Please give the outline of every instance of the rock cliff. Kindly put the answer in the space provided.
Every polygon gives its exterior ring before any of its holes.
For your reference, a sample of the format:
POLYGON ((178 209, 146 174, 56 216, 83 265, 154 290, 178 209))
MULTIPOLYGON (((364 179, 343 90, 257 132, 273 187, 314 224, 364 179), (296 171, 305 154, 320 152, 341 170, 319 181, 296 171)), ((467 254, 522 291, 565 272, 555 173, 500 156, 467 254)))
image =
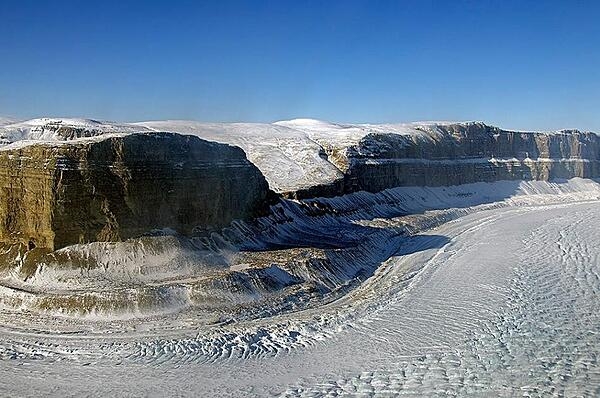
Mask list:
POLYGON ((600 152, 599 139, 597 134, 572 130, 549 133, 508 131, 478 122, 458 123, 436 122, 398 124, 339 124, 307 119, 299 119, 268 124, 254 123, 204 123, 192 121, 160 121, 120 124, 81 119, 53 119, 45 118, 0 126, 0 144, 22 140, 65 141, 108 134, 141 131, 165 131, 193 135, 206 140, 237 146, 244 150, 249 160, 259 168, 273 190, 285 197, 304 198, 341 195, 362 190, 373 192, 398 186, 429 186, 452 185, 482 181, 511 180, 545 180, 559 178, 599 176, 598 157, 600 152))
MULTIPOLYGON (((580 177, 599 177, 600 142, 597 135, 573 130, 553 133, 512 132, 480 123, 426 123, 395 125, 343 125, 307 120, 262 124, 211 124, 192 122, 154 122, 120 125, 91 121, 45 119, 0 126, 0 153, 0 305, 56 314, 117 316, 145 316, 193 309, 195 318, 221 324, 307 308, 344 295, 374 274, 382 262, 397 254, 408 236, 469 213, 469 206, 501 206, 504 199, 523 194, 535 194, 528 203, 561 200, 563 193, 575 200, 598 198, 598 183, 575 179, 563 184, 519 181, 580 177), (282 196, 302 200, 280 200, 269 209, 271 194, 267 183, 282 196), (463 184, 499 180, 514 180, 485 184, 463 184)), ((444 236, 437 237, 438 244, 445 244, 444 236)))
POLYGON ((441 126, 435 127, 440 139, 408 137, 390 134, 366 136, 358 145, 346 151, 345 165, 346 191, 364 190, 375 192, 398 186, 428 186, 457 185, 476 182, 489 182, 501 180, 547 180, 577 177, 591 178, 599 176, 600 139, 595 134, 576 131, 566 131, 553 134, 510 132, 478 123, 441 126))
POLYGON ((390 188, 405 186, 445 186, 504 180, 541 180, 600 177, 600 139, 596 134, 574 130, 544 133, 510 131, 480 123, 338 124, 303 119, 266 124, 246 123, 203 123, 187 121, 166 121, 119 124, 80 119, 37 119, 0 126, 0 141, 7 144, 0 149, 0 242, 16 242, 53 249, 80 242, 121 240, 146 233, 152 229, 169 228, 188 235, 196 228, 220 228, 235 219, 252 217, 269 197, 267 183, 283 197, 299 199, 337 196, 359 191, 377 192, 390 188), (175 133, 160 133, 164 129, 175 133))
POLYGON ((0 150, 0 241, 4 243, 17 243, 54 250, 72 244, 96 241, 117 241, 141 235, 155 229, 169 228, 187 236, 196 228, 219 228, 227 225, 233 220, 253 217, 264 208, 269 192, 267 183, 260 171, 246 159, 244 152, 236 147, 205 141, 196 137, 167 133, 138 133, 134 134, 115 134, 68 142, 32 142, 10 145, 0 150))
MULTIPOLYGON (((340 193, 349 193, 363 190, 373 192, 400 186, 447 186, 478 182, 489 182, 503 180, 546 180, 579 177, 589 178, 600 177, 600 137, 593 133, 572 130, 549 133, 521 132, 509 131, 479 123, 388 125, 353 125, 327 129, 323 124, 283 122, 289 126, 301 129, 324 147, 329 159, 344 175, 341 190, 339 181, 332 181, 329 190, 332 196, 340 193)), ((298 190, 287 195, 299 198, 310 197, 310 191, 298 190)))

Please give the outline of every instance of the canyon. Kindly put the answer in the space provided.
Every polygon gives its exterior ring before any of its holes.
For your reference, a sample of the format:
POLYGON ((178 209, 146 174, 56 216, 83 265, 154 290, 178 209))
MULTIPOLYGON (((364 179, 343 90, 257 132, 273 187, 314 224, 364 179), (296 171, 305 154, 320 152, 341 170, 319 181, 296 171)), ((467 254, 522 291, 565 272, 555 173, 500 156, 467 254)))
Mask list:
POLYGON ((216 124, 185 121, 166 121, 120 124, 71 119, 37 119, 0 126, 0 200, 0 241, 6 244, 16 243, 53 250, 73 244, 100 241, 119 241, 167 228, 190 237, 194 231, 213 230, 225 227, 235 219, 248 220, 263 214, 277 198, 304 199, 339 196, 362 191, 374 193, 397 187, 418 186, 446 186, 506 180, 543 180, 600 177, 600 139, 595 133, 570 130, 548 133, 507 131, 478 122, 458 123, 420 123, 389 125, 337 124, 308 119, 299 119, 271 124, 227 123, 216 124))
POLYGON ((594 222, 600 197, 599 138, 594 133, 569 130, 554 132, 514 132, 480 123, 339 124, 303 119, 266 124, 177 121, 110 123, 87 119, 45 119, 0 124, 0 243, 0 374, 18 381, 7 387, 12 396, 45 393, 67 385, 76 396, 92 385, 98 395, 158 395, 281 396, 392 395, 400 391, 415 395, 429 395, 439 390, 454 394, 592 393, 599 373, 594 356, 598 319, 593 296, 597 288, 594 222), (54 375, 43 383, 35 376, 41 373, 54 375))

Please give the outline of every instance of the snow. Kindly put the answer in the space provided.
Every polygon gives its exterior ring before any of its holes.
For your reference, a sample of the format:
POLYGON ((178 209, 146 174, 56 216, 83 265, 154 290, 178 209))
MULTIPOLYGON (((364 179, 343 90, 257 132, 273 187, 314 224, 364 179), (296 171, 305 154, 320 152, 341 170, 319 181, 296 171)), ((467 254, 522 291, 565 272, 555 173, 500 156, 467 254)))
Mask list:
MULTIPOLYGON (((341 220, 355 222, 357 234, 368 230, 370 253, 362 247, 328 250, 326 255, 343 259, 328 277, 334 279, 351 270, 367 256, 390 252, 369 277, 344 294, 322 299, 318 306, 283 312, 275 300, 259 318, 238 318, 233 322, 215 319, 184 304, 191 298, 184 288, 194 269, 172 265, 165 270, 162 265, 191 251, 170 237, 167 251, 158 250, 151 241, 77 246, 63 250, 102 258, 99 268, 82 271, 65 268, 48 275, 44 269, 29 282, 42 288, 62 274, 83 281, 70 292, 74 296, 94 289, 106 278, 135 290, 145 281, 149 286, 171 281, 164 293, 177 312, 158 312, 143 318, 68 317, 32 312, 26 299, 21 309, 9 309, 8 298, 18 299, 22 291, 5 288, 0 291, 0 370, 4 394, 11 396, 59 396, 70 395, 125 396, 393 396, 403 393, 409 396, 595 396, 600 383, 600 366, 597 361, 600 343, 599 261, 600 183, 591 180, 574 179, 550 183, 542 181, 481 183, 450 187, 401 187, 376 194, 362 193, 315 201, 335 208, 337 215, 303 217, 290 206, 267 235, 286 241, 288 228, 281 220, 298 225, 306 236, 334 228, 341 220), (409 215, 398 215, 394 209, 405 209, 409 215), (408 228, 411 233, 400 236, 396 232, 408 228), (131 250, 132 245, 144 246, 144 251, 131 250)), ((280 283, 290 283, 289 274, 270 263, 263 269, 280 283)), ((233 273, 246 271, 240 262, 233 273)), ((206 295, 225 300, 210 290, 206 295)), ((220 274, 224 268, 205 269, 220 274)))
POLYGON ((137 123, 135 125, 159 131, 169 131, 195 135, 204 139, 241 147, 246 153, 249 160, 257 166, 265 176, 271 188, 278 192, 294 191, 316 185, 331 183, 343 177, 342 173, 332 164, 322 157, 323 151, 319 144, 310 139, 306 133, 283 126, 271 124, 245 123, 205 123, 189 121, 154 121, 137 123))
MULTIPOLYGON (((41 142, 56 144, 72 138, 62 136, 58 130, 62 127, 69 127, 81 129, 86 137, 76 139, 105 139, 110 134, 127 134, 136 132, 165 131, 194 135, 207 140, 238 146, 244 150, 249 160, 261 170, 272 189, 277 192, 293 192, 321 185, 329 185, 340 181, 344 177, 335 160, 328 157, 334 153, 343 153, 349 148, 360 143, 370 134, 397 134, 415 139, 438 140, 443 133, 439 128, 453 122, 421 122, 390 124, 350 124, 334 123, 312 119, 296 119, 269 124, 253 123, 206 123, 194 121, 178 120, 151 121, 132 123, 118 123, 85 119, 63 118, 42 118, 6 124, 0 123, 0 149, 14 149, 41 142)), ((366 150, 377 150, 378 143, 373 142, 371 146, 365 146, 366 150)))
POLYGON ((70 128, 81 129, 84 133, 86 138, 90 136, 98 136, 111 133, 130 133, 146 129, 126 124, 121 124, 110 122, 102 122, 90 119, 60 118, 38 118, 4 125, 0 125, 0 144, 6 145, 17 142, 21 142, 20 147, 39 142, 46 142, 50 143, 63 141, 67 139, 60 134, 60 128, 70 128))
POLYGON ((0 116, 0 127, 6 125, 13 124, 18 122, 18 119, 17 119, 10 117, 4 117, 0 116))
POLYGON ((341 148, 356 145, 369 134, 392 134, 405 135, 419 137, 433 137, 437 135, 436 126, 451 124, 450 122, 422 122, 391 124, 343 124, 333 123, 311 119, 294 119, 287 121, 281 121, 274 123, 277 125, 285 126, 305 132, 309 137, 322 145, 341 148))
MULTIPOLYGON (((168 230, 124 242, 75 245, 56 251, 24 279, 20 266, 0 268, 0 378, 7 396, 87 395, 110 396, 168 395, 197 396, 337 396, 341 395, 394 396, 401 391, 411 396, 596 395, 600 384, 600 339, 599 262, 600 182, 576 178, 564 181, 503 181, 444 187, 398 187, 378 193, 358 192, 340 197, 281 202, 272 208, 272 213, 252 223, 237 222, 223 232, 188 240, 168 230)), ((135 132, 172 131, 241 147, 265 175, 272 189, 282 192, 335 182, 343 175, 324 154, 332 149, 344 150, 373 133, 397 134, 415 139, 436 139, 446 122, 391 124, 341 124, 309 119, 298 119, 273 123, 206 123, 177 120, 119 123, 80 119, 44 118, 21 122, 0 121, 0 136, 6 150, 38 143, 61 146, 70 143, 58 132, 61 127, 83 128, 85 136, 74 142, 88 142, 135 132)), ((544 162, 571 161, 567 159, 539 159, 544 162)))
POLYGON ((598 352, 599 335, 592 331, 600 325, 600 318, 596 312, 600 304, 593 292, 598 288, 597 274, 598 266, 594 259, 600 252, 594 242, 599 236, 592 225, 600 219, 600 205, 595 204, 563 205, 524 209, 500 209, 468 216, 438 229, 434 233, 452 237, 448 245, 397 258, 391 262, 384 277, 369 284, 368 288, 380 292, 381 285, 398 275, 390 267, 401 268, 410 266, 409 261, 422 263, 422 267, 403 296, 379 298, 390 302, 331 343, 297 361, 305 363, 314 358, 312 373, 297 383, 284 388, 283 396, 332 396, 360 393, 385 395, 401 391, 410 396, 452 395, 501 396, 594 395, 600 383, 599 367, 594 359, 598 352), (334 353, 335 361, 327 359, 334 353))

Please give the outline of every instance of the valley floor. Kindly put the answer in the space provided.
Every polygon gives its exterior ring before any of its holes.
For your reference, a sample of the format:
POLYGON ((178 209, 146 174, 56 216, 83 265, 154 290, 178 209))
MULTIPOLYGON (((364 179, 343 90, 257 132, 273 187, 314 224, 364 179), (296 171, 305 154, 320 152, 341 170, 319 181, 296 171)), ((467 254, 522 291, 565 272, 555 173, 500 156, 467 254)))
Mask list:
POLYGON ((321 307, 286 315, 279 323, 298 321, 314 336, 292 347, 271 340, 271 355, 248 355, 203 359, 194 355, 193 337, 164 341, 174 347, 168 354, 141 341, 148 331, 131 332, 122 337, 78 332, 54 334, 11 325, 10 313, 0 313, 0 365, 1 395, 12 396, 307 396, 336 396, 347 394, 362 396, 537 396, 541 395, 590 396, 600 395, 600 229, 600 201, 592 201, 538 205, 494 207, 476 211, 410 238, 361 286, 341 298, 321 307))

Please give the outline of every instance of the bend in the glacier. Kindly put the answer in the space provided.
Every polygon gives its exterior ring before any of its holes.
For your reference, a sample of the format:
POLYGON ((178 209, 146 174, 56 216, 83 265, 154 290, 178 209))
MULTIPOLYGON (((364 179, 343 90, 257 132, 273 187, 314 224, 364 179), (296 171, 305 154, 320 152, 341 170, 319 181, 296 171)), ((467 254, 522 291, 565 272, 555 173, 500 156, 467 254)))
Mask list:
MULTIPOLYGON (((599 139, 595 134, 572 131, 549 133, 513 132, 479 123, 337 124, 311 120, 297 120, 268 124, 171 121, 118 124, 79 119, 39 119, 0 126, 3 196, 0 237, 6 245, 2 255, 2 304, 11 308, 25 307, 39 311, 79 315, 140 316, 193 309, 208 323, 223 323, 293 311, 334 300, 371 277, 380 265, 396 252, 407 237, 465 214, 473 206, 504 201, 517 195, 569 191, 595 193, 597 183, 574 180, 558 185, 522 181, 598 177, 599 139)), ((435 241, 443 245, 444 236, 435 241)))

